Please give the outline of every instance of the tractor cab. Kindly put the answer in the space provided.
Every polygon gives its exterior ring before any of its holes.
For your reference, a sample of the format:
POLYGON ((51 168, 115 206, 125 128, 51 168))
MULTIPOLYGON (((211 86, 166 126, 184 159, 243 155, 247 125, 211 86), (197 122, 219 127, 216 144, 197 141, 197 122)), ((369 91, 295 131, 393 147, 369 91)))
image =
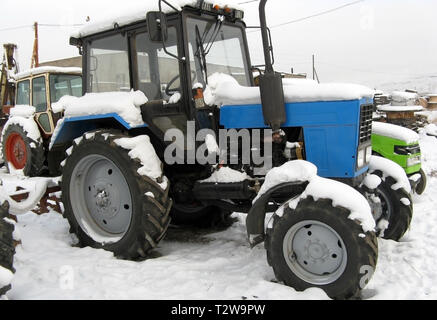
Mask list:
MULTIPOLYGON (((170 2, 162 1, 161 11, 149 11, 143 20, 139 19, 135 24, 129 19, 116 19, 116 23, 91 25, 70 39, 71 44, 78 46, 84 54, 84 89, 86 93, 120 92, 134 90, 142 91, 149 101, 142 108, 144 121, 154 134, 162 138, 168 129, 176 128, 186 132, 187 121, 196 120, 198 127, 215 128, 219 125, 210 115, 216 108, 204 104, 203 93, 208 83, 208 77, 215 73, 223 73, 232 76, 243 86, 251 86, 253 82, 245 32, 245 24, 241 21, 244 12, 226 7, 215 6, 203 1, 192 1, 181 8, 174 8, 170 2)), ((155 10, 160 9, 154 5, 155 10)))
POLYGON ((81 74, 82 70, 78 68, 40 67, 25 72, 19 73, 15 76, 16 82, 16 97, 15 105, 30 106, 35 107, 35 119, 43 136, 51 136, 58 120, 61 118, 61 114, 53 112, 52 105, 65 95, 78 96, 82 96, 82 85, 81 74))

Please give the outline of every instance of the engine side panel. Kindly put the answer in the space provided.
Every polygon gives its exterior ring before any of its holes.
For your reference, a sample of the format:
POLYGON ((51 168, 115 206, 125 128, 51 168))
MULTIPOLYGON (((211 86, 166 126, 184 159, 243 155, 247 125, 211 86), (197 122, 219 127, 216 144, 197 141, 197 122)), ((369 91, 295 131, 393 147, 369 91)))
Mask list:
MULTIPOLYGON (((308 160, 316 165, 320 176, 334 178, 353 178, 359 176, 369 168, 366 167, 356 170, 356 158, 359 141, 360 105, 369 103, 366 98, 361 100, 316 102, 286 103, 287 120, 281 127, 303 127, 305 147, 308 160)), ((222 106, 220 110, 220 124, 226 129, 261 128, 267 128, 264 122, 261 105, 234 105, 232 106, 222 106)))

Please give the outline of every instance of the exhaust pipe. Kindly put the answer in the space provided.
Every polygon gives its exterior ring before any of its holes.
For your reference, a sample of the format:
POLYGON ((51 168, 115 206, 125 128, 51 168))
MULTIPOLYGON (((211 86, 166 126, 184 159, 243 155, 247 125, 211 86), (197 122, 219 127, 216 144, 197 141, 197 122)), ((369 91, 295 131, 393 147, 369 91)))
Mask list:
POLYGON ((281 75, 276 73, 273 68, 272 57, 272 49, 270 45, 265 12, 265 7, 267 0, 260 0, 259 9, 259 13, 263 46, 265 61, 265 73, 259 77, 259 82, 264 121, 266 125, 270 126, 274 132, 278 131, 283 123, 285 123, 286 119, 285 105, 282 81, 281 75))

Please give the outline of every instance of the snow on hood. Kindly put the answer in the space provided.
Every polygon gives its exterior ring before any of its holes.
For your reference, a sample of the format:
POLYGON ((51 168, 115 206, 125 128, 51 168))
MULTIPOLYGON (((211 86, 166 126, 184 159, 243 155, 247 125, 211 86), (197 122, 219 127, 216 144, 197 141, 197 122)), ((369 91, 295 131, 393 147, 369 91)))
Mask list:
POLYGON ((399 140, 403 141, 408 144, 417 143, 419 140, 419 136, 417 133, 410 129, 395 125, 387 123, 377 122, 373 122, 372 127, 372 133, 375 134, 388 137, 399 140))
MULTIPOLYGON (((373 98, 374 94, 374 90, 361 85, 336 83, 319 84, 311 81, 291 81, 288 79, 283 82, 285 101, 289 103, 298 102, 335 101, 358 100, 364 98, 373 98)), ((229 75, 221 73, 215 73, 208 78, 208 85, 204 92, 205 102, 210 105, 231 105, 260 104, 261 100, 259 87, 246 87, 239 84, 236 79, 229 75)))
POLYGON ((62 97, 58 102, 52 105, 53 112, 64 112, 64 118, 112 113, 116 113, 133 127, 143 125, 144 123, 142 119, 141 112, 139 107, 149 101, 142 91, 132 91, 128 92, 89 93, 82 97, 66 96, 62 97))

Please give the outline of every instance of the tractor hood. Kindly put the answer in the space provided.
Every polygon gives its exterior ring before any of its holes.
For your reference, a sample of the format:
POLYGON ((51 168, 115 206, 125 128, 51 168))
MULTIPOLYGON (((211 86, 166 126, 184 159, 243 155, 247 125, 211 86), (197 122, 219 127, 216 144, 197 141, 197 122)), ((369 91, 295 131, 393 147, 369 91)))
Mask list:
POLYGON ((407 145, 415 143, 418 143, 419 139, 419 135, 414 131, 410 129, 403 127, 387 123, 377 122, 373 122, 372 129, 372 133, 381 136, 389 137, 390 138, 405 142, 407 145))
MULTIPOLYGON (((332 101, 344 101, 368 99, 371 103, 375 91, 365 86, 353 84, 333 83, 319 84, 310 80, 283 79, 284 98, 286 103, 303 102, 332 101)), ((209 105, 215 105, 219 106, 228 105, 238 105, 261 104, 261 99, 259 87, 248 87, 242 86, 232 77, 226 74, 216 73, 208 78, 208 85, 205 91, 205 102, 209 105)))

